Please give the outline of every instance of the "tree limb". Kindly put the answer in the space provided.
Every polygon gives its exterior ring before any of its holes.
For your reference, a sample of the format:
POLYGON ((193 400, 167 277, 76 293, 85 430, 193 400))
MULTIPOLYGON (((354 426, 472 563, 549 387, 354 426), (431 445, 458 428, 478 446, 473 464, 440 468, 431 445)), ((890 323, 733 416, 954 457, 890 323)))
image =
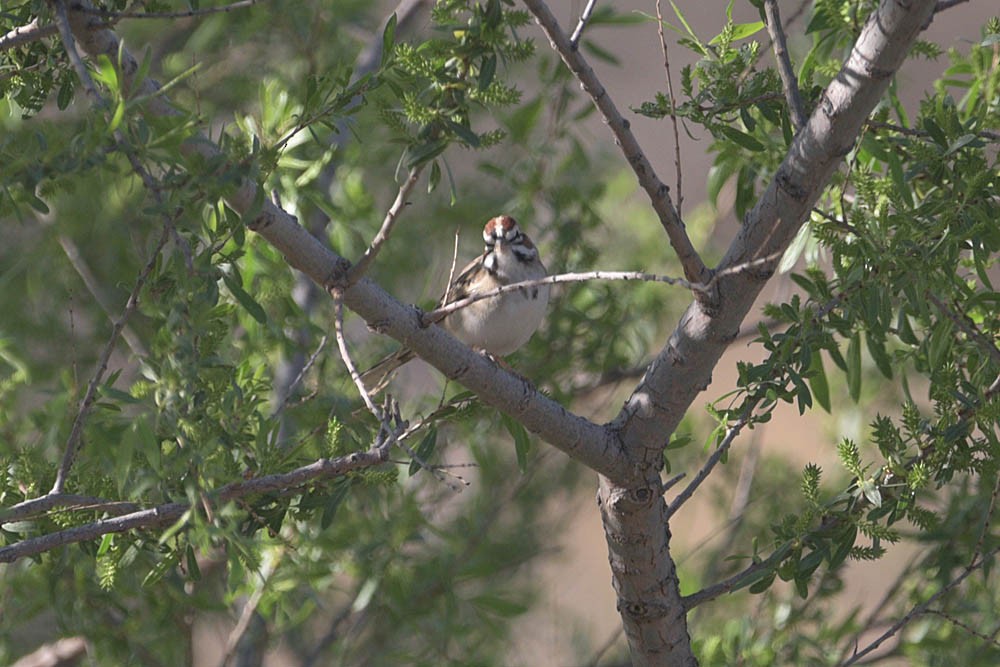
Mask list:
MULTIPOLYGON (((364 278, 344 290, 344 304, 363 318, 371 328, 394 338, 440 370, 446 377, 459 382, 477 394, 482 400, 515 418, 529 430, 594 470, 620 481, 635 479, 636 468, 622 453, 616 432, 570 412, 541 392, 525 378, 508 371, 467 347, 442 328, 423 326, 416 310, 399 302, 369 279, 364 278)), ((229 205, 238 212, 260 209, 260 214, 247 225, 280 251, 292 267, 304 273, 329 291, 342 284, 351 263, 332 251, 301 226, 295 218, 267 199, 260 205, 257 184, 245 181, 226 198, 229 205)), ((132 87, 139 65, 129 50, 120 45, 118 37, 95 17, 73 10, 69 18, 78 43, 90 58, 107 55, 112 62, 121 63, 121 75, 127 90, 132 87)), ((155 94, 160 86, 147 77, 137 93, 146 100, 140 108, 147 114, 166 116, 177 113, 163 96, 155 94)), ((181 151, 215 161, 220 155, 219 148, 199 134, 182 144, 181 151)))
POLYGON ((658 178, 654 169, 630 129, 630 123, 622 117, 613 101, 586 60, 565 35, 551 11, 543 0, 525 0, 525 4, 534 16, 556 50, 590 96, 611 130, 626 159, 649 197, 653 207, 682 265, 686 279, 692 283, 708 281, 710 272, 693 246, 686 232, 685 227, 669 197, 669 187, 658 178))
POLYGON ((764 0, 764 8, 767 28, 771 38, 783 89, 789 109, 791 120, 795 131, 799 132, 808 120, 801 97, 796 76, 791 64, 787 49, 786 40, 780 17, 777 0, 764 0))
POLYGON ((58 30, 55 24, 40 25, 37 17, 25 25, 17 27, 0 36, 0 52, 6 51, 21 45, 37 41, 56 34, 58 30))
MULTIPOLYGON (((395 438, 384 432, 368 451, 349 454, 333 459, 321 459, 286 473, 272 474, 229 484, 207 495, 213 502, 219 503, 264 493, 291 494, 305 484, 316 480, 334 478, 350 472, 378 465, 388 460, 389 447, 395 438)), ((0 563, 9 562, 48 551, 60 546, 91 540, 110 533, 118 533, 133 530, 155 528, 176 521, 193 506, 185 502, 175 502, 106 519, 28 539, 0 548, 0 563)))

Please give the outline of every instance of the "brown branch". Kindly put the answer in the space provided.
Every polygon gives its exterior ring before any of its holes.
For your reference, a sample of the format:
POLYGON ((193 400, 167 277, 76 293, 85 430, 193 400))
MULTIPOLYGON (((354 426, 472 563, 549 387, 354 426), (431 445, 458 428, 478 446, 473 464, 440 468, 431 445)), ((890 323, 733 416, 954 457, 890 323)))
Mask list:
POLYGON ((120 19, 124 18, 139 19, 173 19, 197 17, 230 12, 251 7, 262 0, 239 0, 232 3, 214 7, 168 12, 150 12, 116 11, 97 8, 87 8, 80 10, 87 13, 106 18, 120 19))
POLYGON ((734 439, 748 422, 748 417, 743 417, 730 427, 727 431, 724 438, 703 465, 696 476, 692 479, 680 494, 670 504, 667 510, 668 519, 686 502, 690 499, 696 490, 701 485, 721 459, 728 451, 734 439))
POLYGON ((419 166, 411 169, 406 180, 400 186, 395 200, 385 215, 382 225, 363 255, 353 267, 347 272, 347 283, 352 284, 362 277, 368 269, 380 250, 387 240, 404 207, 409 203, 405 201, 416 184, 423 167, 419 166))
POLYGON ((664 62, 665 76, 669 100, 671 105, 670 116, 674 138, 675 165, 677 182, 676 204, 677 216, 681 216, 683 199, 682 188, 682 170, 678 123, 676 112, 676 100, 672 84, 668 50, 664 31, 660 0, 656 0, 655 8, 658 25, 658 35, 664 62))
POLYGON ((742 587, 747 579, 773 566, 780 552, 776 552, 767 559, 752 563, 741 571, 724 580, 683 598, 684 608, 689 611, 696 607, 742 587))
POLYGON ((858 662, 862 658, 875 650, 915 618, 928 612, 932 604, 959 585, 969 576, 989 562, 1000 552, 1000 546, 985 554, 976 562, 969 565, 954 579, 922 603, 917 604, 905 615, 895 622, 881 635, 870 643, 863 650, 855 651, 851 657, 839 663, 838 667, 847 667, 858 662))
POLYGON ((577 48, 583 32, 592 15, 593 10, 596 4, 596 0, 588 0, 582 12, 577 25, 570 37, 570 43, 573 49, 577 48))
POLYGON ((795 132, 800 131, 805 125, 808 119, 803 105, 796 75, 791 64, 787 48, 786 39, 781 23, 777 0, 764 0, 764 8, 767 28, 771 38, 784 93, 789 109, 791 119, 795 132))
MULTIPOLYGON (((58 241, 71 265, 77 273, 87 289, 100 307, 114 324, 114 318, 110 304, 101 291, 96 278, 83 257, 77 245, 70 237, 59 234, 58 241)), ((134 354, 143 357, 148 356, 148 350, 132 329, 126 325, 122 331, 122 337, 134 354)))
MULTIPOLYGON (((344 290, 344 304, 363 318, 369 326, 399 341, 439 369, 446 377, 459 382, 478 395, 481 400, 515 418, 529 430, 591 468, 611 478, 623 481, 636 478, 636 466, 620 451, 620 440, 612 430, 573 413, 541 392, 522 377, 502 368, 469 348, 439 327, 423 327, 414 309, 399 302, 369 279, 363 278, 344 290)), ((258 185, 245 179, 227 195, 227 204, 239 213, 258 212, 246 223, 249 229, 259 234, 285 257, 291 267, 300 271, 328 290, 342 283, 351 263, 332 251, 300 225, 296 219, 259 194, 258 185)), ((120 65, 120 75, 125 88, 134 86, 139 63, 114 34, 95 18, 72 11, 70 20, 79 43, 88 56, 95 58, 104 55, 120 65)), ((170 116, 178 113, 163 96, 155 95, 159 84, 147 77, 138 88, 145 102, 137 109, 151 116, 170 116)), ((202 136, 196 136, 180 145, 184 155, 219 161, 224 158, 216 145, 202 136)), ((75 0, 85 5, 88 0, 75 0)))
POLYGON ((48 513, 53 510, 64 511, 99 511, 114 515, 118 515, 139 511, 139 505, 131 502, 109 500, 97 497, 75 494, 55 493, 24 501, 5 509, 0 508, 0 525, 26 520, 48 513))
POLYGON ((656 282, 683 286, 689 289, 695 289, 699 286, 693 286, 684 279, 661 275, 641 272, 609 271, 597 271, 559 274, 500 286, 491 290, 466 297, 422 314, 421 319, 425 325, 438 322, 449 314, 467 307, 475 302, 509 292, 521 290, 542 285, 581 282, 596 280, 656 282))
POLYGON ((627 161, 635 173, 640 184, 646 192, 657 215, 682 265, 686 279, 691 283, 705 282, 709 279, 710 271, 693 246, 682 221, 669 197, 669 188, 657 176, 654 169, 630 129, 630 123, 622 117, 612 99, 582 54, 571 44, 544 0, 525 0, 525 4, 535 17, 555 49, 589 95, 609 126, 627 161))
POLYGON ((79 664, 81 660, 90 651, 88 641, 83 637, 76 636, 63 638, 51 643, 43 645, 30 654, 24 656, 15 662, 11 667, 71 667, 79 664))
POLYGON ((140 294, 156 265, 160 252, 169 238, 171 225, 166 223, 149 259, 137 278, 121 315, 113 324, 111 334, 98 360, 96 370, 89 383, 83 398, 80 403, 64 448, 64 454, 54 483, 50 493, 58 494, 63 492, 71 468, 82 444, 83 427, 97 397, 97 390, 106 372, 115 346, 129 318, 138 307, 140 294))
MULTIPOLYGON (((876 130, 880 129, 893 131, 910 137, 929 138, 930 134, 925 131, 907 127, 892 123, 871 120, 867 120, 866 126, 876 130)), ((1000 133, 987 130, 982 130, 976 133, 977 137, 989 140, 995 142, 1000 141, 1000 133)))
MULTIPOLYGON (((350 454, 333 459, 321 459, 286 473, 278 473, 229 484, 207 495, 216 504, 265 493, 292 494, 309 482, 339 477, 349 472, 376 466, 388 460, 389 447, 403 427, 398 424, 392 433, 380 433, 370 450, 350 454)), ((159 527, 177 520, 193 506, 189 503, 174 502, 112 518, 105 519, 25 540, 0 548, 0 563, 13 562, 21 558, 43 553, 64 545, 95 539, 106 534, 159 527)))
POLYGON ((0 52, 12 49, 18 46, 40 40, 58 33, 58 27, 54 24, 39 25, 38 18, 35 18, 27 24, 22 26, 17 27, 9 31, 0 38, 0 52))

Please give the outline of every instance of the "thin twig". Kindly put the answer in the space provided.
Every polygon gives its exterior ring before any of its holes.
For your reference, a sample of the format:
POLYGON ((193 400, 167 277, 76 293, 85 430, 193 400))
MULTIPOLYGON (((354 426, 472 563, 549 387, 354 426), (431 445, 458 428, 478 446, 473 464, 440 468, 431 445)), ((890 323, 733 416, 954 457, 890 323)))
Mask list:
POLYGON ((968 0, 939 0, 935 6, 934 12, 935 14, 946 10, 958 5, 970 1, 968 0))
MULTIPOLYGON (((96 278, 87 264, 75 242, 70 238, 64 235, 58 235, 58 241, 71 265, 77 273, 87 289, 104 312, 114 323, 114 319, 111 307, 101 291, 96 278)), ((148 356, 148 351, 142 342, 130 327, 126 325, 122 331, 122 337, 135 355, 142 357, 148 356)))
MULTIPOLYGON (((865 124, 869 128, 878 130, 880 129, 893 131, 910 137, 929 138, 930 134, 925 131, 907 127, 892 123, 873 120, 867 120, 865 124)), ((1000 133, 987 130, 982 130, 975 133, 975 136, 992 141, 1000 141, 1000 133)))
POLYGON ((613 271, 590 271, 590 272, 558 274, 542 278, 503 285, 483 293, 475 294, 442 306, 422 315, 422 320, 427 323, 437 322, 455 311, 462 309, 477 301, 513 291, 521 290, 542 285, 581 282, 596 280, 658 282, 695 289, 688 281, 680 278, 641 272, 613 271))
POLYGON ((798 132, 804 127, 808 120, 804 107, 795 73, 791 64, 786 42, 786 38, 781 23, 777 0, 764 0, 764 8, 767 28, 771 38, 785 97, 788 105, 794 130, 798 132))
POLYGON ((377 421, 384 422, 385 414, 374 404, 371 394, 365 385, 350 355, 343 332, 343 291, 339 288, 334 288, 329 291, 334 300, 335 316, 335 328, 336 338, 341 357, 363 401, 368 409, 375 417, 377 421))
POLYGON ((946 620, 952 624, 964 630, 968 633, 984 642, 989 644, 996 648, 1000 648, 1000 644, 995 637, 995 632, 993 637, 982 633, 944 611, 928 609, 925 614, 938 616, 946 620))
POLYGON ((59 28, 54 24, 39 25, 37 17, 25 25, 19 26, 9 31, 0 38, 0 52, 6 51, 21 45, 41 40, 57 33, 59 28))
POLYGON ((577 25, 569 39, 571 45, 574 49, 578 48, 579 41, 585 28, 591 17, 594 8, 596 4, 596 0, 588 0, 582 12, 577 25))
POLYGON ((453 254, 448 277, 444 294, 441 300, 441 303, 448 303, 451 297, 451 293, 457 265, 460 234, 460 228, 456 228, 454 239, 453 254))
POLYGON ((251 7, 262 0, 240 0, 229 4, 219 6, 181 11, 165 12, 149 12, 117 11, 94 8, 80 9, 86 13, 108 18, 119 19, 125 18, 136 19, 173 19, 197 17, 228 12, 251 7))
POLYGON ((656 0, 655 8, 658 25, 658 35, 663 56, 666 83, 670 107, 670 117, 673 129, 676 177, 676 207, 678 218, 682 215, 683 196, 682 191, 682 171, 681 154, 677 116, 675 111, 676 107, 676 99, 673 88, 670 68, 668 47, 666 42, 660 0, 656 0))
POLYGON ((858 662, 862 658, 875 650, 888 639, 892 637, 911 621, 926 612, 934 602, 958 586, 969 576, 988 562, 992 562, 993 557, 1000 551, 1000 546, 985 554, 976 562, 963 569, 962 573, 922 603, 915 605, 909 612, 894 623, 881 635, 860 651, 856 650, 850 658, 840 663, 838 667, 847 667, 858 662))
POLYGON ((272 415, 274 419, 283 412, 287 406, 291 397, 305 376, 314 364, 326 346, 328 341, 328 335, 323 335, 317 347, 307 360, 291 383, 286 387, 284 396, 272 415))
POLYGON ((53 486, 50 493, 58 494, 63 492, 69 473, 82 442, 83 426, 97 397, 97 390, 107 370, 110 359, 118 339, 129 318, 138 306, 140 294, 157 263, 159 255, 170 235, 170 224, 165 224, 148 262, 138 276, 121 315, 113 324, 111 334, 98 360, 97 368, 80 403, 64 448, 64 454, 53 486))
POLYGON ((283 548, 277 551, 276 555, 265 563, 259 575, 260 579, 250 596, 244 604, 237 622, 228 637, 223 655, 220 661, 220 667, 226 667, 232 663, 240 642, 250 627, 251 622, 262 599, 269 579, 276 569, 284 552, 283 548))
POLYGON ((994 513, 996 508, 998 495, 1000 492, 1000 476, 998 476, 995 482, 990 498, 989 504, 983 520, 983 525, 971 558, 968 567, 971 567, 979 557, 982 551, 986 537, 991 531, 991 526, 994 513))
POLYGON ((727 430, 725 437, 702 467, 698 473, 677 497, 672 501, 668 507, 666 515, 668 519, 687 501, 704 481, 729 449, 734 439, 747 423, 749 417, 743 417, 727 430))
POLYGON ((6 509, 0 509, 0 525, 14 522, 27 520, 54 511, 66 512, 71 511, 99 511, 114 515, 119 515, 137 511, 141 507, 133 502, 119 501, 114 501, 98 497, 84 495, 59 493, 46 495, 18 503, 6 509))
POLYGON ((591 658, 587 663, 588 667, 597 667, 603 657, 618 641, 625 629, 620 624, 612 632, 603 644, 596 650, 591 658))
POLYGON ((927 291, 925 294, 926 298, 932 303, 950 320, 983 349, 986 351, 996 364, 1000 365, 1000 350, 995 343, 976 329, 974 325, 969 322, 965 316, 960 315, 951 309, 931 292, 927 291))
MULTIPOLYGON (((208 497, 217 504, 264 493, 276 493, 283 496, 297 493, 301 486, 313 481, 338 477, 350 472, 379 465, 388 460, 390 448, 406 427, 405 422, 397 422, 390 433, 380 432, 370 449, 331 459, 320 459, 289 472, 267 475, 228 484, 213 492, 208 492, 208 497)), ((177 520, 193 506, 185 502, 174 502, 83 525, 28 539, 0 548, 0 563, 9 562, 48 551, 57 547, 98 538, 106 534, 157 527, 177 520)))
POLYGON ((773 566, 780 552, 776 551, 772 556, 766 559, 752 563, 741 571, 724 580, 683 598, 684 608, 689 611, 698 606, 730 592, 741 586, 751 577, 773 566))
POLYGON ((364 253, 355 265, 351 267, 347 274, 347 284, 352 284, 361 278, 367 270, 388 238, 402 210, 407 204, 407 198, 414 187, 424 166, 419 166, 411 169, 406 180, 400 186, 395 201, 387 212, 381 227, 364 253))
POLYGON ((695 249, 669 196, 669 187, 660 180, 630 129, 630 123, 622 117, 612 99, 582 54, 572 45, 544 0, 525 0, 525 4, 541 26, 553 46, 590 96, 614 135, 626 159, 649 198, 683 267, 685 276, 690 283, 704 282, 708 280, 711 273, 695 249))

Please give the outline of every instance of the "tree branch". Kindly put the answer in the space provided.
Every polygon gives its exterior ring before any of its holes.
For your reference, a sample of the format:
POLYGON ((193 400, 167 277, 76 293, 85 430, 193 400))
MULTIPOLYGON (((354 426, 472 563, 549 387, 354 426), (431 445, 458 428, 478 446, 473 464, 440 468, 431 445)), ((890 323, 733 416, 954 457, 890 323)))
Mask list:
MULTIPOLYGON (((388 460, 389 447, 404 426, 398 424, 394 433, 383 433, 368 451, 354 453, 333 459, 321 459, 286 473, 273 474, 229 484, 207 495, 215 503, 220 504, 228 501, 265 493, 292 494, 300 487, 313 481, 338 477, 349 472, 379 465, 388 460)), ((25 540, 0 548, 0 563, 13 562, 21 558, 42 553, 64 545, 95 539, 109 533, 118 533, 132 530, 156 528, 177 520, 193 506, 185 502, 174 502, 112 518, 105 519, 25 540)))
MULTIPOLYGON (((475 393, 485 402, 512 416, 529 430, 596 471, 622 481, 635 479, 636 468, 622 453, 616 433, 568 411, 560 404, 546 396, 524 378, 506 370, 467 347, 440 327, 424 327, 415 309, 399 302, 369 279, 363 278, 344 290, 344 304, 363 318, 371 328, 394 338, 440 370, 446 377, 459 382, 475 393)), ((256 183, 245 181, 227 197, 227 202, 237 213, 260 209, 260 214, 247 225, 283 254, 289 264, 329 290, 341 284, 350 265, 348 261, 333 252, 302 227, 295 218, 267 199, 260 205, 256 183)), ((139 65, 129 50, 121 46, 117 36, 96 18, 74 10, 70 15, 70 21, 79 44, 91 59, 106 54, 114 63, 121 63, 121 76, 126 87, 132 87, 139 65)), ((176 114, 164 96, 156 94, 160 86, 147 77, 138 92, 145 100, 140 109, 154 116, 176 114)), ((181 144, 182 152, 211 160, 219 159, 220 150, 201 134, 181 144)))
POLYGON ((40 40, 53 35, 58 32, 56 24, 39 25, 38 18, 35 18, 26 25, 17 27, 9 31, 0 38, 0 52, 12 49, 18 46, 40 40))
POLYGON ((954 579, 922 603, 915 605, 909 612, 894 623, 881 635, 860 651, 855 651, 851 657, 839 663, 838 667, 847 667, 858 662, 862 658, 877 649, 883 643, 897 633, 906 625, 917 617, 928 612, 931 605, 943 596, 955 588, 974 572, 993 559, 1000 551, 1000 546, 985 554, 976 562, 969 565, 954 579))
POLYGON ((139 505, 129 502, 108 500, 103 498, 74 494, 56 493, 58 494, 47 494, 38 498, 27 500, 5 509, 0 509, 0 525, 26 520, 46 513, 57 508, 62 511, 100 511, 115 515, 119 515, 139 511, 139 505))
POLYGON ((570 43, 573 49, 577 48, 583 32, 592 14, 594 8, 596 4, 596 0, 587 0, 587 3, 582 11, 577 25, 570 37, 570 43))
POLYGON ((678 217, 681 216, 683 199, 682 186, 682 170, 678 123, 676 112, 676 100, 673 88, 669 59, 669 54, 664 31, 660 0, 656 0, 655 7, 658 26, 658 35, 664 62, 665 77, 669 101, 671 106, 670 117, 673 131, 676 175, 676 208, 678 217))
POLYGON ((784 31, 781 22, 777 0, 764 0, 764 7, 767 28, 771 38, 783 89, 789 109, 791 119, 795 132, 801 131, 808 119, 806 115, 798 86, 798 82, 789 58, 784 31))
POLYGON ((703 465, 699 472, 669 506, 667 510, 668 520, 690 498, 701 484, 708 476, 720 460, 728 451, 733 441, 748 421, 747 416, 739 420, 728 429, 724 438, 703 465))
POLYGON ((573 45, 563 32, 554 16, 543 0, 525 0, 525 4, 534 16, 556 50, 590 96, 611 130, 626 159, 636 175, 640 184, 647 193, 655 210, 682 265, 686 279, 691 283, 706 282, 709 278, 710 272, 693 246, 682 222, 669 197, 669 188, 658 177, 630 129, 630 123, 622 117, 613 101, 582 54, 573 45))
POLYGON ((150 12, 116 11, 93 8, 82 10, 94 15, 106 18, 120 19, 124 18, 139 19, 172 19, 198 17, 221 13, 226 13, 241 9, 250 8, 262 0, 239 0, 229 4, 211 7, 170 12, 150 12))
POLYGON ((404 207, 409 203, 405 201, 416 184, 423 167, 419 166, 410 170, 407 178, 400 186, 396 198, 386 214, 381 227, 362 256, 354 266, 348 271, 347 278, 348 283, 356 282, 360 277, 364 275, 382 247, 388 239, 395 224, 404 207))

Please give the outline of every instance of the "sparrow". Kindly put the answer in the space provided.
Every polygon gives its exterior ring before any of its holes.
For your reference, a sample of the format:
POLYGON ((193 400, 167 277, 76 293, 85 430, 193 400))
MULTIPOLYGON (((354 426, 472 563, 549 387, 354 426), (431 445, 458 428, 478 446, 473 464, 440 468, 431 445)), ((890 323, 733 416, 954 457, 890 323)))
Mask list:
MULTIPOLYGON (((442 325, 466 345, 495 357, 508 355, 524 345, 538 328, 547 310, 550 286, 545 284, 520 289, 474 302, 445 316, 442 325)), ((544 278, 547 274, 536 247, 511 216, 501 215, 490 219, 484 226, 483 235, 485 246, 483 253, 464 267, 438 302, 438 308, 461 300, 473 295, 487 293, 503 285, 544 278)), ((382 378, 375 391, 382 388, 390 373, 413 358, 416 354, 408 349, 403 349, 378 362, 361 377, 367 380, 381 373, 382 378)))

